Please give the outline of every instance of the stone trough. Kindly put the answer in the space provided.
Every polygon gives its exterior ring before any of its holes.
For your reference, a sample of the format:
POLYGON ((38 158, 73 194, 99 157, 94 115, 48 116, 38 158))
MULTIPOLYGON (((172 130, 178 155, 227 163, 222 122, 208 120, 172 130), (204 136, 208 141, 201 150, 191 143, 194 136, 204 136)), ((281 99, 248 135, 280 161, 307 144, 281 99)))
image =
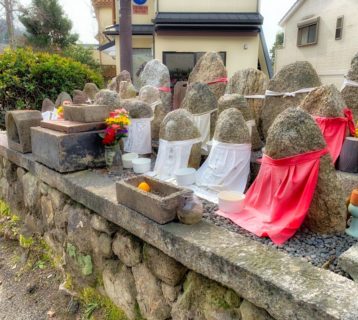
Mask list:
POLYGON ((176 216, 176 211, 183 196, 193 192, 183 188, 177 187, 165 182, 145 176, 138 176, 138 177, 126 179, 121 181, 116 184, 117 199, 118 203, 126 206, 138 212, 160 224, 164 224, 174 220, 176 216), (151 187, 151 192, 146 192, 138 189, 138 185, 144 181, 151 187))
POLYGON ((69 106, 64 106, 64 119, 66 120, 87 123, 100 122, 104 120, 109 117, 109 113, 116 108, 112 106, 102 105, 73 105, 69 106))
POLYGON ((32 147, 30 130, 32 126, 33 127, 39 126, 42 119, 42 116, 40 112, 35 110, 20 110, 14 111, 7 112, 6 117, 6 124, 8 141, 10 148, 19 152, 24 153, 28 153, 32 151, 32 147))

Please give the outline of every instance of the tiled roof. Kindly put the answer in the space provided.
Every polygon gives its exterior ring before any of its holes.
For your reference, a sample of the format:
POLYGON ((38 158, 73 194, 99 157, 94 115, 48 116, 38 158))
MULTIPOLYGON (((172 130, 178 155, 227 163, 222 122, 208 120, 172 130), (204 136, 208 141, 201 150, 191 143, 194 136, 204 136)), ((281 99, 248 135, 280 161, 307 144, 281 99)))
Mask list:
POLYGON ((156 25, 165 24, 192 24, 198 25, 203 24, 218 25, 222 24, 229 25, 261 25, 263 22, 263 18, 261 14, 257 12, 239 13, 211 13, 173 12, 159 12, 156 17, 154 21, 156 25))
MULTIPOLYGON (((154 26, 152 25, 147 25, 133 24, 132 27, 132 34, 135 35, 152 35, 154 31, 154 26)), ((109 35, 119 35, 120 33, 120 26, 119 24, 115 24, 115 25, 109 27, 108 26, 104 32, 104 34, 109 35)))
POLYGON ((114 0, 92 0, 92 3, 93 7, 97 8, 100 7, 111 7, 113 3, 114 0))

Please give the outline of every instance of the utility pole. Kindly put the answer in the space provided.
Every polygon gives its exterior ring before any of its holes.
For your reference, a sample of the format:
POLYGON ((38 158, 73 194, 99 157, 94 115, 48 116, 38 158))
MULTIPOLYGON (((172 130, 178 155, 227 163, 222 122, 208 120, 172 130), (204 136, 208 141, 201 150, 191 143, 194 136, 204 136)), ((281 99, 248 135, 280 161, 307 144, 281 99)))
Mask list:
POLYGON ((121 71, 126 70, 130 73, 133 79, 132 68, 133 64, 132 49, 132 17, 131 4, 131 0, 120 0, 120 63, 121 71))
POLYGON ((0 3, 4 8, 6 17, 7 31, 9 42, 10 47, 12 50, 15 46, 14 24, 13 19, 13 10, 14 12, 13 4, 13 0, 4 0, 0 2, 0 3))

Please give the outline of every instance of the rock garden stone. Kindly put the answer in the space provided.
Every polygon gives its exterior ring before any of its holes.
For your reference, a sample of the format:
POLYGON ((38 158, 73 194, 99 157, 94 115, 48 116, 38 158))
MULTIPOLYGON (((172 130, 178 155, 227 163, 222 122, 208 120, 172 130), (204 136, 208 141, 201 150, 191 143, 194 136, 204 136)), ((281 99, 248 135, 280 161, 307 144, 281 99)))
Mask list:
POLYGON ((103 281, 106 294, 113 302, 117 306, 124 311, 127 317, 131 320, 137 319, 136 304, 136 300, 137 292, 135 282, 131 270, 124 265, 116 261, 110 261, 107 265, 103 272, 103 281))
MULTIPOLYGON (((280 114, 274 122, 269 131, 265 148, 265 152, 270 158, 277 159, 292 156, 315 150, 320 150, 326 147, 326 145, 320 130, 311 116, 305 112, 297 108, 290 108, 280 114)), ((309 212, 305 220, 307 227, 313 231, 324 234, 328 233, 343 232, 345 229, 347 216, 345 203, 345 199, 341 185, 338 179, 329 154, 327 154, 321 158, 318 181, 309 212)))
POLYGON ((62 105, 63 105, 64 100, 65 101, 70 101, 72 104, 72 99, 70 95, 66 92, 61 92, 58 96, 55 103, 55 107, 57 108, 62 105))
POLYGON ((74 90, 72 94, 73 96, 73 104, 85 104, 89 103, 89 98, 85 92, 80 90, 74 90))
POLYGON ((144 318, 148 320, 165 320, 170 318, 170 314, 171 308, 166 302, 162 292, 161 285, 160 281, 152 274, 145 264, 140 264, 132 268, 132 270, 138 294, 137 299, 141 313, 144 318))
MULTIPOLYGON (((189 85, 196 82, 207 83, 215 81, 222 78, 227 78, 227 71, 221 57, 218 53, 214 52, 207 52, 201 57, 193 69, 189 76, 188 83, 189 85)), ((210 89, 214 94, 217 100, 225 93, 226 83, 224 82, 218 82, 220 83, 210 84, 210 89)))
POLYGON ((159 140, 159 135, 161 123, 162 123, 166 115, 168 114, 167 109, 161 102, 155 107, 154 113, 154 117, 152 122, 151 123, 151 131, 152 139, 155 140, 159 140))
POLYGON ((187 88, 187 82, 185 81, 179 81, 175 84, 174 88, 173 103, 173 108, 174 110, 180 108, 186 94, 187 88))
MULTIPOLYGON (((358 119, 358 86, 351 86, 347 85, 342 89, 342 94, 346 104, 346 106, 352 110, 354 116, 354 120, 357 121, 358 119)), ((358 82, 358 52, 353 58, 351 62, 351 66, 347 74, 346 79, 351 81, 358 82)))
MULTIPOLYGON (((140 78, 141 86, 143 87, 147 85, 151 85, 157 88, 170 88, 170 76, 168 68, 157 59, 154 59, 148 62, 147 62, 141 74, 140 73, 140 78)), ((170 111, 172 103, 172 96, 171 92, 160 91, 160 97, 164 105, 167 109, 167 111, 170 111)))
POLYGON ((211 280, 191 271, 189 272, 186 280, 183 286, 184 292, 179 296, 178 300, 174 303, 171 315, 173 320, 186 320, 190 319, 203 320, 213 319, 214 320, 224 320, 222 319, 236 320, 240 319, 240 308, 241 298, 236 295, 232 290, 226 288, 211 280))
POLYGON ((5 119, 6 124, 8 143, 9 147, 14 150, 23 153, 28 153, 32 151, 31 128, 39 126, 42 120, 42 116, 40 111, 35 110, 18 110, 14 111, 7 111, 5 119))
POLYGON ((341 94, 334 85, 325 85, 317 88, 308 94, 303 100, 300 106, 303 110, 314 116, 327 117, 331 118, 340 117, 344 117, 343 110, 345 107, 345 103, 343 98, 341 94))
POLYGON ((131 82, 127 81, 122 81, 120 82, 119 91, 119 95, 121 99, 128 99, 135 98, 137 94, 137 92, 134 86, 131 82))
POLYGON ((111 106, 115 109, 121 107, 121 103, 120 98, 117 92, 105 89, 101 89, 96 95, 94 100, 94 104, 100 105, 104 105, 111 106))
POLYGON ((167 284, 171 286, 176 286, 180 283, 184 276, 187 271, 187 268, 172 258, 168 256, 159 250, 145 243, 143 251, 144 260, 147 266, 155 276, 167 284))
MULTIPOLYGON (((237 71, 230 79, 226 88, 226 94, 239 94, 245 96, 264 95, 268 85, 268 80, 266 75, 262 71, 252 68, 248 68, 237 71)), ((260 130, 261 124, 261 114, 265 99, 255 98, 247 98, 247 102, 254 116, 256 123, 258 129, 260 130)))
POLYGON ((122 263, 129 267, 132 267, 138 264, 142 261, 142 244, 140 240, 134 236, 124 230, 119 230, 116 234, 113 241, 112 246, 113 251, 118 257, 122 263))
MULTIPOLYGON (((162 123, 160 129, 159 138, 169 141, 179 141, 195 139, 200 138, 201 136, 199 131, 192 121, 191 114, 186 110, 182 109, 178 109, 167 114, 162 123)), ((188 166, 195 168, 199 168, 201 159, 201 142, 192 145, 191 153, 188 166)))
POLYGON ((221 113, 218 119, 214 136, 215 140, 226 143, 241 144, 251 144, 251 139, 249 129, 243 116, 241 112, 236 108, 229 108, 221 113))
POLYGON ((88 97, 91 101, 94 101, 97 93, 100 91, 96 84, 92 83, 86 83, 84 87, 83 91, 88 97))
POLYGON ((265 310, 257 307, 245 299, 240 306, 241 320, 274 320, 265 310))
MULTIPOLYGON (((284 67, 269 81, 268 90, 281 93, 294 92, 306 88, 312 88, 320 86, 321 84, 319 77, 310 63, 304 61, 300 61, 288 65, 284 67)), ((290 107, 297 107, 308 93, 299 93, 294 96, 266 96, 265 103, 261 113, 262 121, 262 129, 264 137, 267 137, 268 130, 274 120, 281 112, 290 107)))
POLYGON ((225 94, 219 99, 218 104, 218 116, 223 111, 230 108, 235 108, 239 110, 242 114, 251 132, 251 141, 253 150, 258 150, 262 148, 263 144, 260 138, 254 118, 252 111, 249 106, 246 99, 242 95, 238 94, 225 94))
POLYGON ((50 99, 46 98, 45 98, 42 103, 42 107, 41 111, 42 113, 45 112, 49 111, 52 112, 54 110, 55 106, 55 105, 50 99))
MULTIPOLYGON (((210 117, 210 138, 212 138, 215 130, 215 126, 217 118, 217 113, 215 110, 218 108, 217 99, 215 95, 206 84, 197 82, 189 85, 184 99, 182 103, 182 108, 186 109, 196 117, 203 114, 211 112, 210 117)), ((206 133, 201 132, 203 139, 205 134, 206 133)))

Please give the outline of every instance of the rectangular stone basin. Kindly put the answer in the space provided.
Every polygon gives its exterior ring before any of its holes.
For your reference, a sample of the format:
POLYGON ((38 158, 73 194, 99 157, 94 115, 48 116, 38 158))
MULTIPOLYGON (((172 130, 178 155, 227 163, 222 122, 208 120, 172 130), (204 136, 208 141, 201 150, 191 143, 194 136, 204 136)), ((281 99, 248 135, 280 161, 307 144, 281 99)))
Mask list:
POLYGON ((31 128, 32 150, 33 154, 36 160, 50 168, 62 173, 71 172, 82 170, 89 168, 101 167, 105 166, 104 152, 104 148, 102 144, 101 139, 98 134, 104 131, 94 131, 78 133, 73 133, 69 134, 40 127, 31 128))
POLYGON ((160 224, 165 224, 172 221, 176 218, 176 212, 181 200, 183 196, 193 192, 190 190, 174 186, 165 182, 146 176, 140 176, 132 178, 130 178, 116 183, 117 202, 138 212, 160 224), (146 192, 138 189, 138 185, 143 181, 149 184, 151 188, 151 192, 146 192))
POLYGON ((64 106, 64 119, 70 121, 89 123, 92 122, 102 122, 109 117, 109 113, 116 108, 112 106, 100 105, 72 105, 70 106, 64 106))
POLYGON ((105 129, 105 125, 106 126, 104 122, 92 122, 88 123, 78 122, 63 120, 47 120, 45 121, 41 121, 41 127, 49 129, 66 133, 77 133, 89 131, 105 129))

